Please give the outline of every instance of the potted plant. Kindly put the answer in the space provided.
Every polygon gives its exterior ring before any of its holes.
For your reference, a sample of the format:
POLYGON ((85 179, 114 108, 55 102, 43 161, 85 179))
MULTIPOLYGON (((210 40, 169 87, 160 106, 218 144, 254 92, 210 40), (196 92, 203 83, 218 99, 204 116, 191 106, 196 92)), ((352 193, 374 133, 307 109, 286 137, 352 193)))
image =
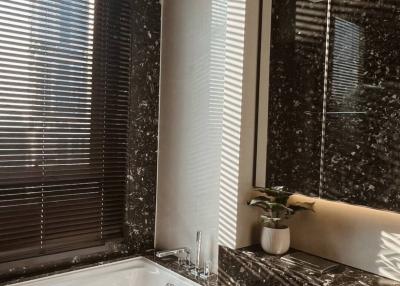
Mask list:
POLYGON ((303 202, 289 203, 289 199, 292 194, 287 191, 285 187, 281 186, 275 186, 277 187, 257 188, 253 190, 263 194, 254 198, 248 202, 248 205, 261 208, 263 211, 261 218, 263 226, 261 237, 261 245, 265 252, 279 255, 287 252, 290 246, 290 230, 288 226, 284 224, 284 221, 293 215, 298 211, 305 210, 313 210, 314 202, 303 202))

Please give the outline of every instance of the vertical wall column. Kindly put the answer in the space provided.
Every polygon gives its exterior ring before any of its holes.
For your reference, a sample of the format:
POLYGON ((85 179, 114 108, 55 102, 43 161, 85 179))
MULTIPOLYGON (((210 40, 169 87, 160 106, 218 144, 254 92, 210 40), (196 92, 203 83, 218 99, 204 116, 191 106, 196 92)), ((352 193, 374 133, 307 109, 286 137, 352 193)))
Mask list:
POLYGON ((140 1, 132 0, 131 21, 131 43, 131 90, 129 112, 130 127, 128 137, 128 189, 126 205, 126 238, 128 246, 130 252, 140 252, 154 247, 155 216, 157 167, 159 90, 160 58, 161 14, 161 7, 159 2, 155 0, 140 1))
POLYGON ((222 123, 223 87, 223 61, 221 64, 221 52, 224 48, 225 19, 225 0, 167 0, 163 5, 162 38, 162 61, 161 82, 159 156, 157 197, 156 249, 168 249, 185 246, 196 250, 196 231, 203 231, 203 245, 201 257, 207 260, 212 260, 216 272, 218 253, 217 237, 218 233, 218 203, 219 175, 222 123))
POLYGON ((225 66, 223 119, 220 190, 219 209, 219 244, 227 247, 236 248, 249 245, 257 240, 258 232, 257 221, 258 215, 257 211, 248 207, 246 203, 250 196, 253 183, 254 144, 255 134, 256 106, 259 18, 259 1, 233 0, 227 0, 227 18, 225 66))

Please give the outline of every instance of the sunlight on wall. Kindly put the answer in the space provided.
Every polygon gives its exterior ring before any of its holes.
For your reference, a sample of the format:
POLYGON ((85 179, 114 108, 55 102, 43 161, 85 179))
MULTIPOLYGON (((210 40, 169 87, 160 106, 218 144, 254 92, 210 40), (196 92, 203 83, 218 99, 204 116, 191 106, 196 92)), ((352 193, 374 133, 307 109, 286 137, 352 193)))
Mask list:
POLYGON ((383 231, 381 233, 381 246, 380 244, 381 249, 378 255, 378 260, 375 260, 379 267, 378 269, 380 275, 390 278, 395 280, 400 281, 400 234, 396 233, 390 233, 383 231))
POLYGON ((244 49, 245 14, 246 0, 227 0, 226 40, 224 92, 223 123, 221 160, 220 196, 219 211, 219 244, 234 248, 236 244, 237 213, 238 207, 239 164, 240 148, 242 92, 244 49))
POLYGON ((225 46, 226 0, 185 0, 172 0, 164 2, 163 10, 161 94, 160 101, 159 162, 157 200, 156 248, 167 249, 185 246, 196 249, 196 231, 203 231, 202 259, 211 260, 213 265, 213 271, 217 272, 218 260, 218 234, 220 167, 221 155, 223 100, 224 94, 225 46))

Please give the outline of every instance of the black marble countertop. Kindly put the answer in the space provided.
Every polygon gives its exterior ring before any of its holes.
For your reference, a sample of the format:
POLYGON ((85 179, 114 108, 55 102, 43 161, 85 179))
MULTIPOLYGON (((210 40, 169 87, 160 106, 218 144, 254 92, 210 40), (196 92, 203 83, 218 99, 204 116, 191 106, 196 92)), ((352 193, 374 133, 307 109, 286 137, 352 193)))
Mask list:
POLYGON ((250 286, 258 286, 262 285, 275 286, 286 285, 311 286, 373 286, 377 285, 382 286, 399 286, 400 282, 389 280, 365 271, 342 265, 336 271, 322 274, 302 267, 290 265, 279 258, 281 256, 276 256, 265 253, 260 246, 252 246, 242 249, 234 250, 224 247, 220 247, 219 258, 219 285, 250 286))

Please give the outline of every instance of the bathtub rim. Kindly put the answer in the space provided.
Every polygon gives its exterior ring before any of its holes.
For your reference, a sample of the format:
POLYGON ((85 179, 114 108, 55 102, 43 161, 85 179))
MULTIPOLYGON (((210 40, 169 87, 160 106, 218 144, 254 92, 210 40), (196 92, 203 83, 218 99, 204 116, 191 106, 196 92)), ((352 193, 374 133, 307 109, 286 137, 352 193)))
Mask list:
POLYGON ((159 268, 163 270, 177 278, 182 279, 183 282, 190 283, 196 286, 201 286, 197 282, 184 276, 169 268, 146 257, 147 256, 139 256, 113 261, 109 261, 101 262, 95 265, 82 266, 82 268, 66 270, 60 273, 56 273, 42 274, 47 276, 25 278, 23 281, 10 281, 9 283, 1 284, 0 285, 9 286, 30 286, 30 283, 40 282, 74 274, 75 273, 80 273, 85 272, 89 270, 100 269, 121 264, 128 263, 134 261, 138 261, 142 260, 143 262, 159 268))

